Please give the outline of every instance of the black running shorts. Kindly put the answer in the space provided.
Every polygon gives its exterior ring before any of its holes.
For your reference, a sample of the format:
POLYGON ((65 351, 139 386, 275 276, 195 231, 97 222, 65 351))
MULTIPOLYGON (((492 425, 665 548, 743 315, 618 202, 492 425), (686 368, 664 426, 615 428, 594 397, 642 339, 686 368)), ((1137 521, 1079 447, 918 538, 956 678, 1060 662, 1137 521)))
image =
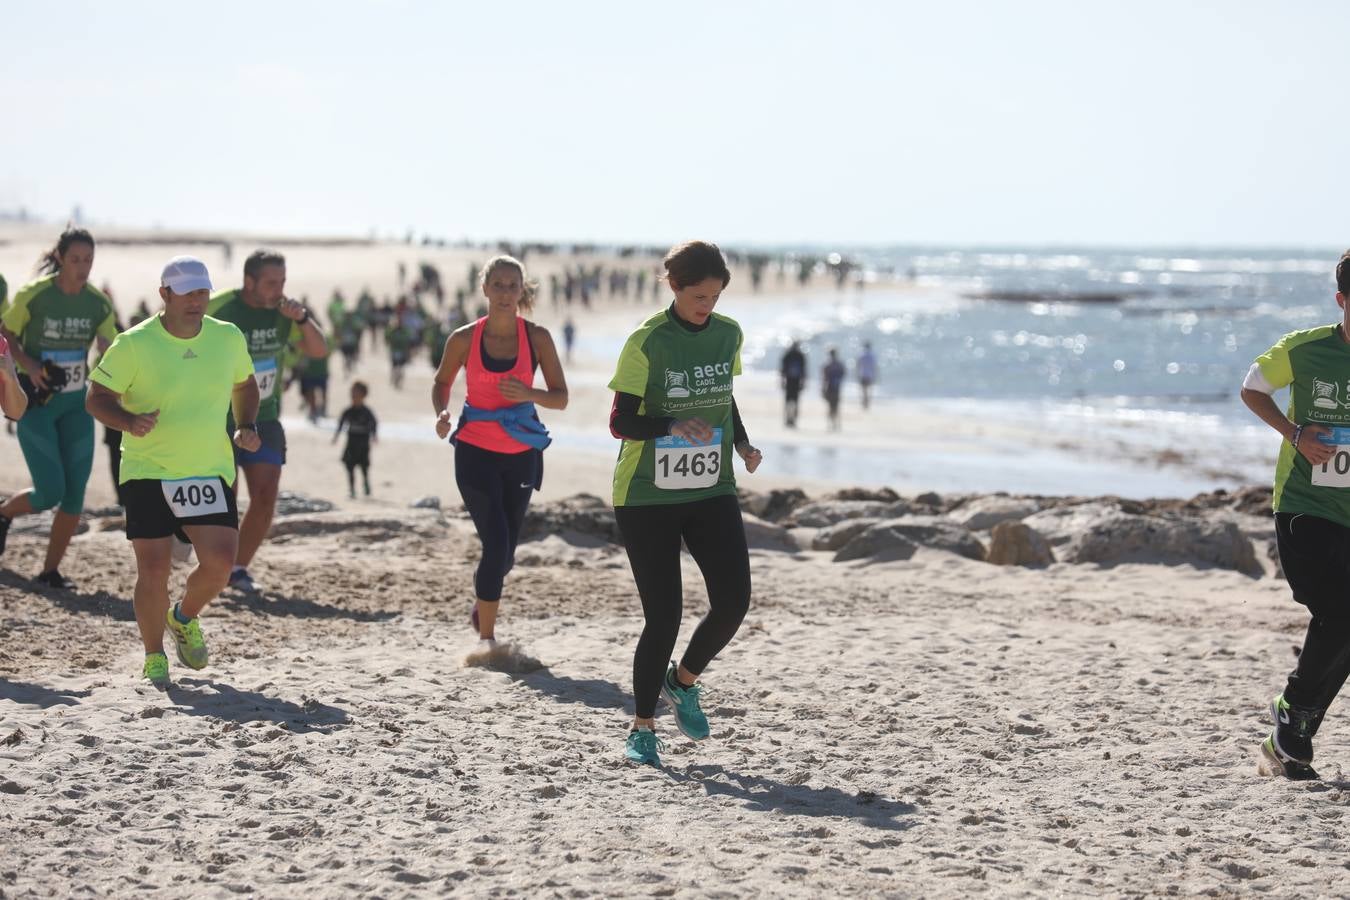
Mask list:
POLYGON ((188 538, 182 527, 202 525, 238 528, 238 514, 234 490, 219 475, 207 477, 167 481, 140 479, 125 482, 122 486, 126 515, 126 535, 129 540, 163 538, 175 535, 186 542, 188 538))

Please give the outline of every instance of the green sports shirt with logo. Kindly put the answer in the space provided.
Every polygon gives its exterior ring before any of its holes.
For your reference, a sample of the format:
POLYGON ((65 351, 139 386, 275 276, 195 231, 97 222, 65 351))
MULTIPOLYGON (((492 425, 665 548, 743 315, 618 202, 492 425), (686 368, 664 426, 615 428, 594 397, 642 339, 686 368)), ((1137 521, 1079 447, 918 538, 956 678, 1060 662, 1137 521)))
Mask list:
POLYGON ((67 371, 67 381, 61 393, 73 393, 85 390, 88 372, 87 363, 88 348, 97 336, 112 342, 118 335, 113 306, 109 297, 89 284, 73 295, 65 294, 56 284, 56 273, 31 282, 20 289, 5 310, 0 321, 8 331, 16 335, 24 352, 35 360, 52 362, 67 371))
POLYGON ((242 332, 255 368, 255 376, 259 387, 260 401, 257 422, 276 421, 280 416, 280 397, 283 383, 282 373, 287 361, 287 350, 297 347, 302 339, 301 329, 295 321, 283 315, 279 310, 254 307, 245 303, 241 290, 233 289, 218 293, 212 297, 207 311, 209 316, 234 324, 242 332))
POLYGON ((733 468, 732 378, 741 373, 742 330, 733 319, 714 313, 703 330, 691 331, 680 325, 669 308, 649 318, 627 340, 608 388, 642 398, 639 415, 680 419, 701 418, 714 429, 714 436, 708 445, 694 445, 678 437, 622 441, 614 474, 613 502, 616 507, 684 503, 737 492, 733 468))
POLYGON ((1297 425, 1314 424, 1330 427, 1337 452, 1330 462, 1316 468, 1287 441, 1282 442, 1276 468, 1272 505, 1276 512, 1312 514, 1350 527, 1350 345, 1341 338, 1338 326, 1328 325, 1284 335, 1278 343, 1255 360, 1264 379, 1275 389, 1290 387, 1287 417, 1297 425))
POLYGON ((230 407, 234 386, 245 381, 254 370, 243 336, 235 325, 204 316, 199 335, 189 339, 175 337, 165 329, 158 314, 121 333, 99 362, 90 379, 119 395, 122 408, 135 414, 160 411, 155 427, 143 437, 123 432, 120 482, 141 479, 169 480, 219 475, 230 485, 236 477, 232 440, 221 425, 230 407))

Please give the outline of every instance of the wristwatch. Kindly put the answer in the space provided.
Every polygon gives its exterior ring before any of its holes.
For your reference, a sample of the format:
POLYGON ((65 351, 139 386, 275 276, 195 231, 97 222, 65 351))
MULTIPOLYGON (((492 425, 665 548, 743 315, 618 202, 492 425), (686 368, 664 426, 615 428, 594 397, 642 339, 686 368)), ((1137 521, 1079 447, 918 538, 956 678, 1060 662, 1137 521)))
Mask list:
POLYGON ((297 324, 302 326, 306 323, 311 320, 311 313, 309 309, 305 307, 304 314, 301 318, 297 320, 297 324))
POLYGON ((253 433, 258 433, 258 429, 256 423, 245 423, 236 425, 238 430, 247 430, 255 432, 253 433))

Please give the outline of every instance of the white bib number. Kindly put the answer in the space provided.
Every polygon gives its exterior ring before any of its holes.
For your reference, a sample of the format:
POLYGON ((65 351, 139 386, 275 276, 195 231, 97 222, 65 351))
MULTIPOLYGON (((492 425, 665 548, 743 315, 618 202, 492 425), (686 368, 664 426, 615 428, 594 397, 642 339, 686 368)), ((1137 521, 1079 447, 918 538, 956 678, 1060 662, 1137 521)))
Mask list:
POLYGON ((1323 487, 1350 488, 1350 428, 1333 427, 1329 436, 1325 438, 1319 435, 1319 440, 1334 447, 1334 453, 1327 462, 1312 468, 1311 483, 1315 486, 1323 487))
POLYGON ((87 375, 87 353, 83 350, 65 350, 63 351, 48 351, 41 354, 42 362, 50 361, 65 371, 66 375, 66 381, 60 392, 64 393, 75 392, 84 388, 87 375))
POLYGON ((228 512, 228 507, 220 478, 189 478, 183 479, 162 481, 161 485, 164 497, 177 518, 184 519, 228 512))
POLYGON ((708 488, 717 484, 723 463, 722 454, 722 428, 715 428, 710 443, 703 445, 693 444, 681 437, 671 436, 655 439, 655 484, 658 488, 670 490, 708 488))
POLYGON ((273 359, 254 360, 255 371, 254 375, 259 389, 260 401, 265 401, 271 398, 276 388, 278 372, 277 360, 273 359))

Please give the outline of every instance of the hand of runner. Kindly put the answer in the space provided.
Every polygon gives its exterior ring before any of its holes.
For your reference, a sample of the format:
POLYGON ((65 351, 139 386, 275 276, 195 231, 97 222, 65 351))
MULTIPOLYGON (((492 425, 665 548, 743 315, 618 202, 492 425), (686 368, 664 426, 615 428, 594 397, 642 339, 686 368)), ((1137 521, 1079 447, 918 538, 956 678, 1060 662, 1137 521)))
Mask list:
POLYGON ((234 434, 233 439, 234 444, 247 452, 255 452, 262 446, 261 438, 257 431, 252 429, 237 429, 234 434))
POLYGON ((45 372, 41 366, 35 366, 32 370, 26 372, 34 387, 40 390, 45 390, 49 389, 49 383, 45 372))
POLYGON ((441 411, 437 418, 435 428, 438 438, 445 439, 451 431, 451 412, 447 409, 441 411))
POLYGON ((1299 437, 1299 441, 1296 449, 1314 466, 1319 466, 1331 459, 1335 452, 1334 444, 1325 443, 1318 439, 1318 435, 1331 436, 1331 431, 1322 425, 1304 425, 1299 437))
POLYGON ((513 376, 501 380, 499 384, 500 392, 503 398, 514 403, 521 403, 531 400, 532 389, 528 387, 521 381, 513 376))
POLYGON ((760 450, 747 443, 749 442, 744 442, 735 448, 737 452, 743 459, 747 473, 753 473, 762 461, 762 454, 760 450))
POLYGON ((137 437, 143 437, 153 430, 156 425, 159 414, 159 410, 152 411, 154 412, 133 415, 130 427, 124 430, 137 437))
POLYGON ((693 444, 700 445, 706 444, 712 439, 713 430, 706 421, 697 417, 677 422, 671 427, 670 436, 683 438, 693 444))
POLYGON ((298 301, 288 298, 282 298, 278 306, 278 310, 287 318, 297 321, 305 317, 306 311, 305 307, 298 301))

